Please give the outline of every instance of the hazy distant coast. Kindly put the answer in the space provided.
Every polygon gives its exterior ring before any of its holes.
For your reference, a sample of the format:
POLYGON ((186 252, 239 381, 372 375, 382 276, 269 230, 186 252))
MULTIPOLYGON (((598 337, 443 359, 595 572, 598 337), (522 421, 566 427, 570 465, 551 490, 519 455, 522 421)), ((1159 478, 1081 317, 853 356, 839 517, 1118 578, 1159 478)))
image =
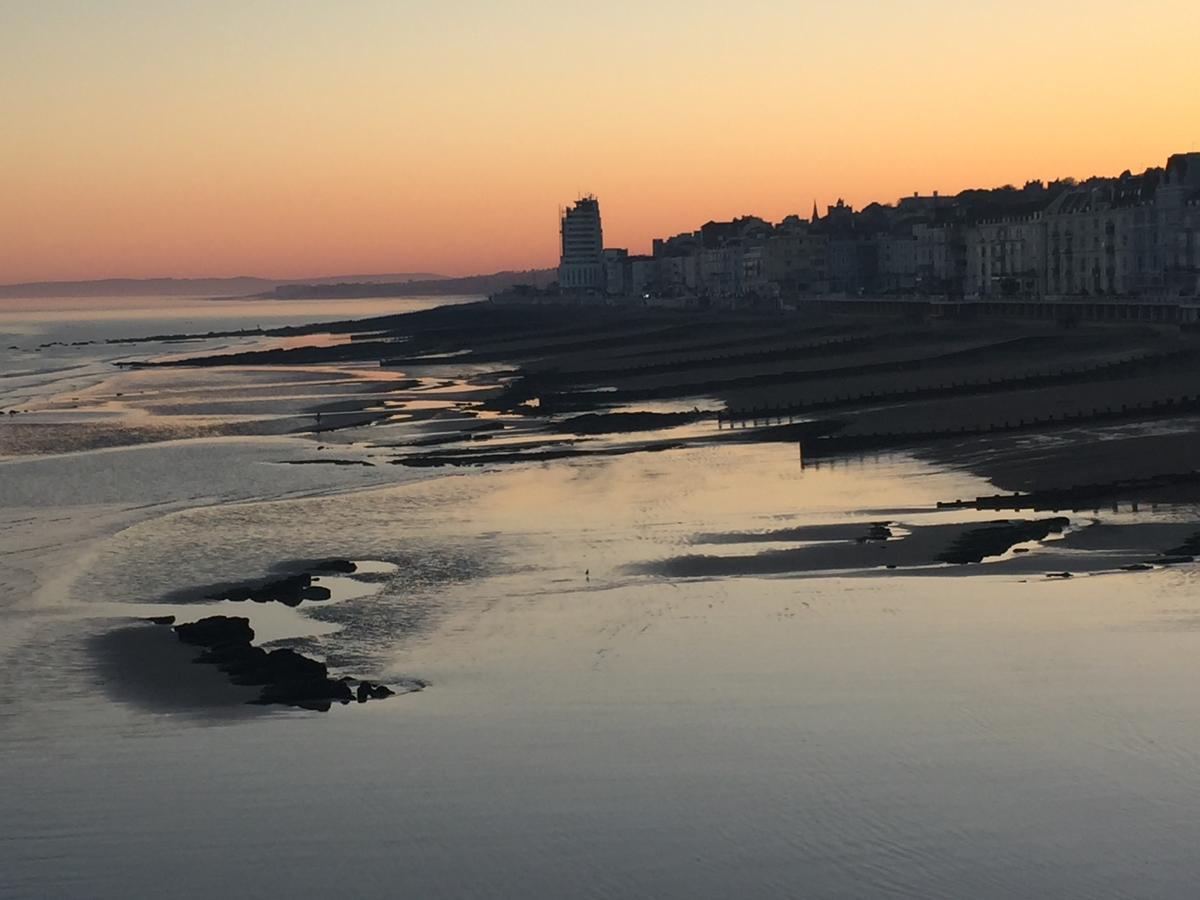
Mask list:
POLYGON ((543 290, 557 277, 554 269, 539 270, 507 271, 490 274, 455 278, 441 277, 430 280, 384 280, 342 279, 318 282, 280 284, 262 296, 266 298, 282 299, 399 297, 427 295, 486 294, 504 291, 520 285, 543 290))
POLYGON ((441 281, 446 277, 429 272, 364 275, 342 275, 295 279, 277 279, 254 276, 240 276, 221 278, 116 278, 91 280, 47 281, 0 284, 0 298, 133 297, 223 297, 256 295, 270 292, 280 286, 297 284, 314 289, 322 285, 350 282, 369 284, 384 282, 392 284, 417 282, 428 285, 441 281))

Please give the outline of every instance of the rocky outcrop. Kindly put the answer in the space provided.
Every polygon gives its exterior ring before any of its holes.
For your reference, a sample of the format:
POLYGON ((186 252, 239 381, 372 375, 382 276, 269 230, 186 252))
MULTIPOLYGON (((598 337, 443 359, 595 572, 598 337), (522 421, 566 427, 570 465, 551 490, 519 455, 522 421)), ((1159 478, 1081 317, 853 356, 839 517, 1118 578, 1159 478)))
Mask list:
POLYGON ((329 589, 313 584, 313 575, 307 572, 260 584, 242 584, 220 589, 208 595, 208 599, 241 602, 250 601, 258 603, 278 602, 291 607, 299 606, 302 601, 319 601, 328 600, 331 596, 329 589))
POLYGON ((379 684, 373 684, 368 681, 362 681, 358 685, 355 695, 357 702, 364 703, 371 699, 383 699, 392 696, 396 693, 386 686, 379 684))
POLYGON ((333 558, 310 563, 293 564, 293 571, 303 566, 303 571, 266 581, 261 580, 219 585, 206 589, 205 599, 263 603, 276 602, 295 608, 305 601, 316 602, 330 599, 331 593, 329 589, 313 582, 323 575, 347 575, 355 573, 358 569, 357 563, 347 559, 333 558))
POLYGON ((197 621, 173 626, 180 642, 203 648, 195 663, 213 665, 225 673, 234 684, 262 686, 259 697, 252 702, 262 704, 281 704, 322 711, 330 709, 333 703, 365 702, 392 696, 395 692, 383 685, 359 680, 356 691, 351 688, 354 679, 330 677, 326 664, 285 647, 269 651, 253 645, 254 633, 246 617, 210 616, 197 621))
POLYGON ((191 623, 185 623, 174 626, 175 633, 182 642, 193 645, 213 648, 228 645, 249 644, 255 635, 246 617, 209 616, 191 623))

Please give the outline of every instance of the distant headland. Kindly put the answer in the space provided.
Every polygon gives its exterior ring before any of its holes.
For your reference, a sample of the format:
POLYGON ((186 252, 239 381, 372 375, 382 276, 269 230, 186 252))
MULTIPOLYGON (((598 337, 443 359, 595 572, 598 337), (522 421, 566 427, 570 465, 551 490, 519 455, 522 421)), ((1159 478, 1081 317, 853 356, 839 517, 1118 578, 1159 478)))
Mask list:
POLYGON ((329 284, 351 282, 363 284, 396 283, 418 283, 429 284, 443 280, 447 276, 424 272, 411 273, 365 274, 327 276, 299 279, 278 279, 255 276, 237 276, 221 278, 110 278, 106 279, 43 281, 0 284, 0 298, 143 296, 211 297, 260 295, 284 286, 316 287, 329 284))

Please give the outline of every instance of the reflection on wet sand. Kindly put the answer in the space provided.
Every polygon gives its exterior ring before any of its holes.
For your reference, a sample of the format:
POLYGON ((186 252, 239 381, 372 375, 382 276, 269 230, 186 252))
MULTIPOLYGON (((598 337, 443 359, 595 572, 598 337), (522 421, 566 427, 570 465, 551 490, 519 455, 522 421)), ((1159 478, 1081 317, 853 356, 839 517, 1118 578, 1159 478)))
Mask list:
POLYGON ((148 623, 143 622, 106 630, 88 639, 88 650, 99 684, 111 699, 159 713, 201 717, 216 720, 245 718, 264 708, 250 705, 259 694, 258 688, 234 684, 214 667, 194 664, 196 650, 170 637, 148 623))
MULTIPOLYGON (((1183 896, 1194 882, 1200 799, 1191 776, 1200 754, 1194 703, 1199 612, 1193 565, 1166 563, 1172 552, 1194 549, 1200 516, 1192 503, 1064 512, 1070 524, 1029 530, 1055 514, 938 507, 937 501, 991 495, 997 487, 968 470, 895 452, 804 461, 796 445, 710 440, 701 416, 677 448, 435 470, 383 464, 444 440, 452 446, 582 440, 588 450, 625 450, 665 432, 566 434, 558 417, 487 408, 505 370, 496 360, 450 378, 429 370, 327 371, 159 369, 120 373, 87 396, 97 411, 162 423, 203 415, 284 433, 183 439, 0 459, 0 612, 5 614, 0 785, 10 814, 2 879, 20 895, 144 896, 169 879, 184 893, 207 896, 236 884, 257 892, 328 893, 366 887, 418 896, 573 896, 584 882, 598 895, 646 895, 669 881, 676 896, 881 896, 948 898, 1183 896), (263 654, 284 649, 282 669, 317 660, 330 680, 433 687, 383 703, 331 703, 327 714, 252 705, 264 685, 240 686, 182 644, 168 627, 129 621, 168 614, 180 623, 245 617, 263 654), (979 564, 938 561, 955 547, 981 552, 979 564), (373 461, 373 466, 277 465, 323 459, 373 461), (357 564, 355 571, 315 571, 333 559, 357 564)), ((616 404, 613 411, 676 413, 711 407, 665 400, 616 404)), ((675 366, 693 339, 674 333, 675 366)))

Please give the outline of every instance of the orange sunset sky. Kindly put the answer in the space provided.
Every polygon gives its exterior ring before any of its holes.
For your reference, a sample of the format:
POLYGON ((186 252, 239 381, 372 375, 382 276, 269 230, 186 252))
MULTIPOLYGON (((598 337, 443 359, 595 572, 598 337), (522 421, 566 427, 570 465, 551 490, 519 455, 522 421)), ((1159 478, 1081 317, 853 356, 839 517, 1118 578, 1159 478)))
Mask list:
POLYGON ((575 2, 442 0, 237 2, 9 0, 0 4, 0 280, 258 274, 275 277, 409 271, 461 274, 555 264, 558 207, 585 191, 600 196, 608 244, 647 253, 651 237, 694 228, 706 220, 751 213, 774 219, 843 197, 857 206, 910 193, 1144 169, 1200 145, 1200 3, 1193 1, 928 0, 575 2))

